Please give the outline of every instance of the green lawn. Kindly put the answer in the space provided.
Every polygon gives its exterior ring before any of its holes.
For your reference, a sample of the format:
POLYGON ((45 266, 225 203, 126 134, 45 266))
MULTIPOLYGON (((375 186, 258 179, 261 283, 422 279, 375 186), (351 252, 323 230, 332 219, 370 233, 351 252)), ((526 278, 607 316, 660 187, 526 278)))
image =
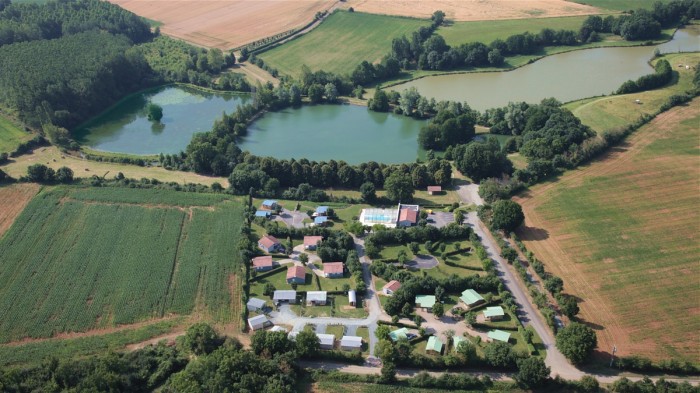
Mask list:
MULTIPOLYGON (((267 277, 251 282, 250 289, 250 296, 262 297, 264 288, 267 283, 271 283, 277 290, 288 290, 293 289, 291 284, 286 283, 286 279, 287 269, 285 268, 279 272, 267 277)), ((314 275, 309 268, 306 268, 306 280, 305 284, 297 284, 296 288, 300 291, 314 291, 318 290, 315 280, 314 275)), ((291 266, 291 264, 286 264, 285 267, 291 266)))
POLYGON ((7 153, 14 151, 21 142, 24 142, 32 138, 30 134, 24 131, 8 119, 0 115, 0 153, 6 152, 7 153))
POLYGON ((430 21, 417 19, 341 11, 337 11, 326 19, 320 26, 301 37, 259 55, 267 64, 278 69, 280 73, 299 78, 301 71, 301 66, 305 64, 313 71, 322 70, 337 73, 349 73, 364 60, 371 62, 379 60, 390 51, 392 39, 404 35, 409 36, 421 26, 428 26, 430 21))
POLYGON ((239 304, 232 301, 237 291, 235 276, 239 265, 237 245, 242 221, 242 209, 238 202, 225 201, 221 195, 185 193, 176 191, 109 188, 56 187, 44 189, 32 200, 0 242, 0 282, 4 283, 0 290, 0 343, 28 337, 49 337, 62 332, 82 331, 128 324, 174 314, 186 315, 196 311, 216 321, 229 322, 238 320, 239 304))
POLYGON ((341 325, 330 325, 326 327, 326 334, 332 334, 337 338, 335 339, 340 340, 345 334, 345 326, 341 325))
POLYGON ((578 31, 587 16, 574 16, 570 17, 538 18, 488 21, 456 22, 438 29, 436 32, 444 37, 448 45, 452 46, 472 42, 480 42, 488 44, 497 39, 505 39, 512 35, 527 32, 534 33, 538 33, 545 28, 550 28, 556 30, 564 29, 578 31))

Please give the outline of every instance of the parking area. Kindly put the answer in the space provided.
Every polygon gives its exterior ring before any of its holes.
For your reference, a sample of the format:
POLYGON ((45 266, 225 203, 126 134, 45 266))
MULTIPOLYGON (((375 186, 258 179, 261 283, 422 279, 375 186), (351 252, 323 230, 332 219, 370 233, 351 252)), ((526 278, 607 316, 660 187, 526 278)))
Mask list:
POLYGON ((431 214, 429 214, 427 220, 430 225, 440 228, 446 226, 451 223, 456 221, 454 219, 454 214, 450 212, 445 212, 435 211, 431 214))

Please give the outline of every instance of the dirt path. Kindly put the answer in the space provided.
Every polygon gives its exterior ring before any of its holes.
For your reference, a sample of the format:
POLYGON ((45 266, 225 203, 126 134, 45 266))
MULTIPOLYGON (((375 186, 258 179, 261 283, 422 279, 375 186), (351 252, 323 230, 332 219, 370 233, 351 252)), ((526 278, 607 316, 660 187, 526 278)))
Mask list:
POLYGON ((279 80, 266 71, 262 69, 256 65, 249 62, 245 62, 243 63, 239 63, 229 69, 233 72, 239 72, 245 74, 248 79, 248 81, 254 83, 259 82, 263 84, 270 82, 275 86, 279 85, 279 80))
POLYGON ((631 348, 630 336, 609 304, 610 299, 603 298, 597 290, 597 285, 591 282, 582 267, 576 264, 571 255, 564 250, 556 234, 550 234, 546 239, 542 239, 543 228, 549 228, 548 224, 538 210, 543 204, 549 200, 551 191, 556 188, 580 185, 586 177, 603 176, 617 172, 635 158, 637 154, 654 141, 665 136, 680 119, 686 118, 691 113, 696 113, 699 100, 695 99, 691 104, 661 114, 642 130, 629 137, 625 143, 612 149, 591 164, 567 173, 556 182, 536 186, 514 200, 521 204, 526 218, 525 223, 518 232, 518 236, 522 239, 530 250, 542 260, 553 273, 564 278, 567 287, 573 294, 585 297, 585 302, 581 304, 580 317, 586 321, 602 327, 597 331, 599 350, 609 354, 614 345, 623 348, 631 348))

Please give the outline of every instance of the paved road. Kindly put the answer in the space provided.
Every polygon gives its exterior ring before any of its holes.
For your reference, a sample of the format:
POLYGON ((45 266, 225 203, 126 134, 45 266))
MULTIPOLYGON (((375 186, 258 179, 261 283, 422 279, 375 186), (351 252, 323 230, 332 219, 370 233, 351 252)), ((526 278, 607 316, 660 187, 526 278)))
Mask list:
POLYGON ((308 217, 306 213, 301 212, 297 211, 291 211, 287 209, 283 208, 279 215, 275 216, 275 220, 281 221, 289 227, 298 228, 302 228, 305 226, 303 220, 308 217))

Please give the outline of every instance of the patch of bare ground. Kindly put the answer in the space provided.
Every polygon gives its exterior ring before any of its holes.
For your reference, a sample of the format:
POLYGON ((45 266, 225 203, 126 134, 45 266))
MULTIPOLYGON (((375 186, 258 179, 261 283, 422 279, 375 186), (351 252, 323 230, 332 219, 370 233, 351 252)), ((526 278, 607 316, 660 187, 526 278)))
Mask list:
POLYGON ((113 3, 146 18, 163 23, 160 28, 162 33, 200 46, 224 49, 232 49, 268 37, 301 27, 313 21, 317 12, 327 10, 335 4, 336 0, 270 0, 262 1, 240 0, 212 1, 202 0, 109 0, 113 3))
MULTIPOLYGON (((675 136, 682 122, 697 116, 698 98, 688 105, 675 108, 662 114, 628 138, 623 145, 612 149, 590 165, 568 172, 557 181, 532 187, 527 193, 514 199, 522 205, 526 218, 525 224, 517 234, 552 273, 564 279, 566 291, 582 299, 580 317, 597 331, 599 351, 609 353, 613 346, 617 346, 619 355, 637 354, 654 359, 668 358, 675 351, 696 359, 700 350, 697 339, 692 343, 676 339, 692 332, 684 331, 695 325, 685 306, 693 293, 678 293, 676 288, 685 288, 692 278, 682 272, 690 272, 697 278, 697 265, 687 265, 677 254, 697 254, 698 214, 693 207, 698 205, 698 180, 700 176, 700 163, 696 156, 668 154, 641 157, 647 147, 658 140, 675 136), (623 252, 615 258, 598 255, 597 242, 575 229, 580 217, 560 212, 552 213, 551 201, 560 191, 584 186, 606 207, 640 206, 633 213, 634 222, 627 224, 612 242, 619 248, 626 247, 628 242, 649 243, 663 256, 672 251, 672 257, 654 261, 655 274, 647 266, 624 265, 620 258, 629 259, 623 252), (590 179, 615 178, 615 191, 598 189, 590 179)), ((601 228, 613 223, 598 222, 601 228)))
POLYGON ((601 10, 595 7, 570 2, 562 0, 510 0, 506 1, 500 0, 434 0, 430 1, 412 0, 348 0, 342 8, 346 9, 352 6, 355 11, 370 13, 424 18, 428 18, 437 10, 441 10, 446 13, 446 18, 453 21, 473 21, 538 18, 599 14, 601 10))
POLYGON ((34 196, 39 191, 40 186, 36 184, 13 184, 4 186, 0 186, 0 239, 11 226, 19 215, 34 196))

